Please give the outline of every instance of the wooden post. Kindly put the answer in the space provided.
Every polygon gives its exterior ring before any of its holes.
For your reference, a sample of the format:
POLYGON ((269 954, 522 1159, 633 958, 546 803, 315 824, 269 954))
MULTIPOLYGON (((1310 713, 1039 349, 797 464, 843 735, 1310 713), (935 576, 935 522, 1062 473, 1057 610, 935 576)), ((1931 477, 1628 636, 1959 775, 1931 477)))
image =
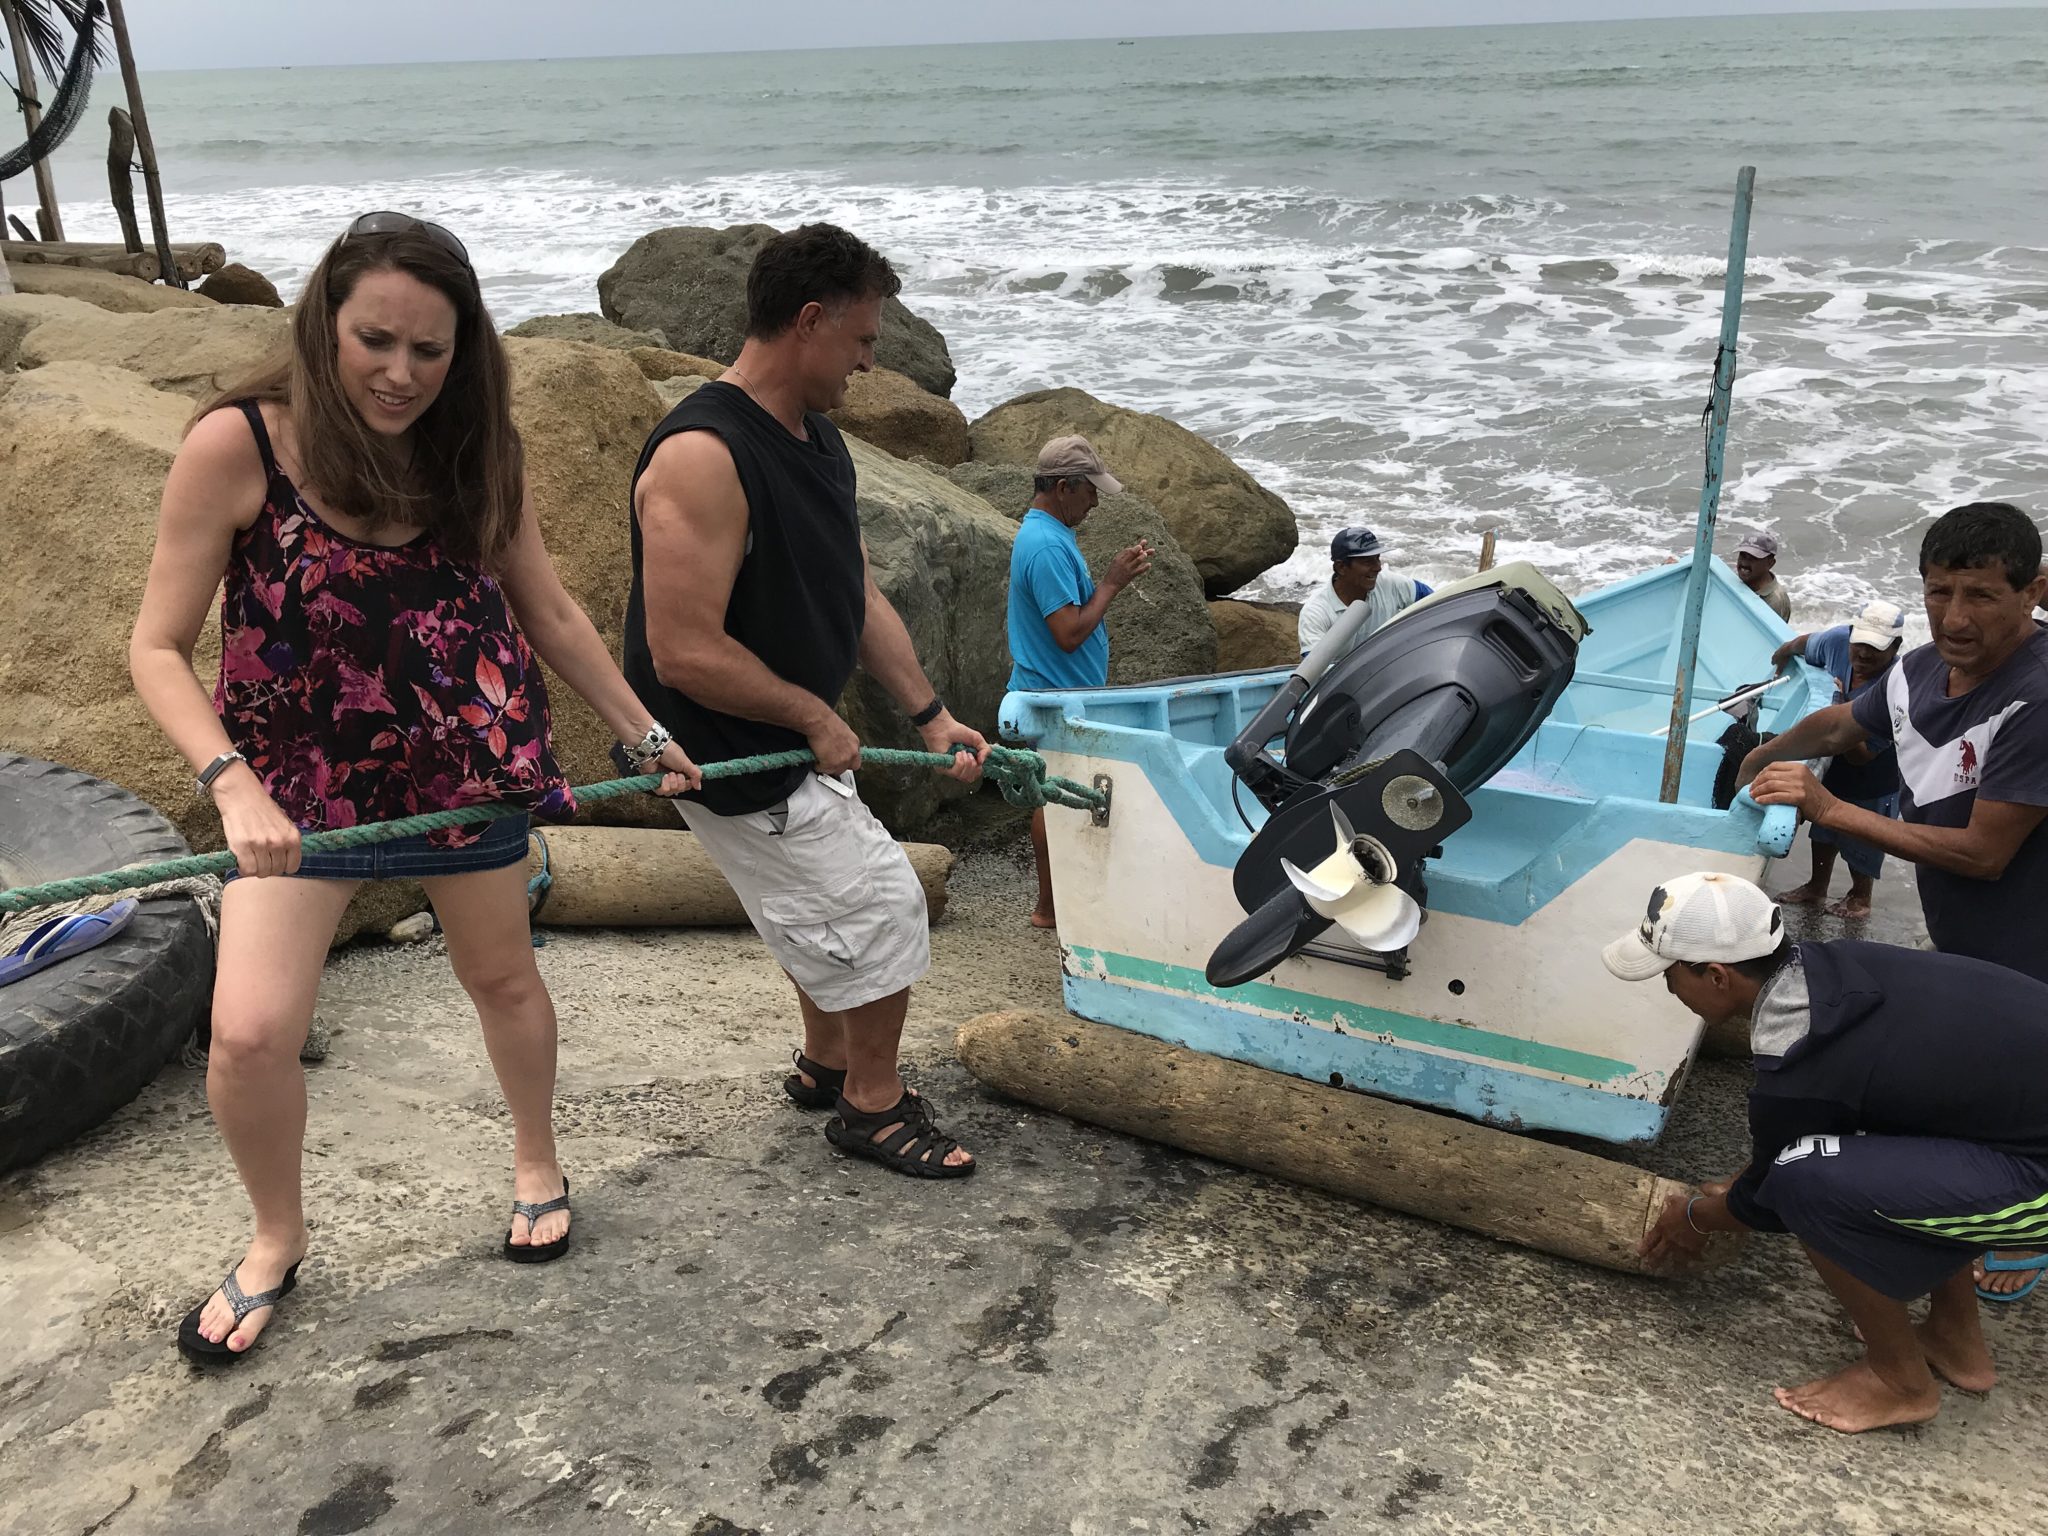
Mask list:
MULTIPOLYGON (((24 27, 16 10, 10 5, 5 8, 11 47, 19 83, 22 115, 31 138, 40 125, 42 116, 36 74, 24 27)), ((63 240, 63 235, 53 175, 46 159, 37 159, 32 166, 39 200, 38 222, 43 240, 63 240)))
POLYGON ((1496 530, 1489 529, 1484 532, 1477 568, 1478 572, 1483 573, 1491 569, 1495 562, 1496 530))
POLYGON ((132 181, 133 156, 135 139, 131 118, 120 107, 109 109, 110 138, 107 161, 110 195, 122 232, 124 245, 131 252, 140 253, 144 250, 134 208, 132 181))
MULTIPOLYGON (((550 882, 537 893, 533 921, 551 926, 745 926, 750 919, 721 872, 693 834, 683 830, 598 826, 537 827, 531 835, 527 870, 530 883, 546 867, 550 882)), ((935 921, 944 910, 953 855, 941 845, 911 843, 903 846, 926 895, 929 916, 935 921)))
MULTIPOLYGON (((1637 1248, 1669 1198, 1687 1187, 1637 1168, 1532 1138, 1195 1052, 1146 1036, 1062 1015, 1017 1010, 983 1015, 963 1024, 956 1041, 959 1058, 978 1079, 1012 1097, 1071 1117, 1346 1196, 1590 1264, 1645 1274, 1637 1248)), ((1716 1238, 1718 1258, 1735 1246, 1716 1238)))
POLYGON ((1690 694, 1721 491, 1724 450, 1731 407, 1748 236, 1754 189, 1755 167, 1739 168, 1724 289, 1722 320, 1709 402, 1704 415, 1707 426, 1704 475, 1682 617, 1660 798, 1667 805, 1678 801, 1686 745, 1690 694))
POLYGON ((114 34, 132 125, 142 170, 154 238, 165 284, 181 288, 188 287, 171 252, 158 168, 126 22, 122 0, 107 0, 109 23, 114 34))

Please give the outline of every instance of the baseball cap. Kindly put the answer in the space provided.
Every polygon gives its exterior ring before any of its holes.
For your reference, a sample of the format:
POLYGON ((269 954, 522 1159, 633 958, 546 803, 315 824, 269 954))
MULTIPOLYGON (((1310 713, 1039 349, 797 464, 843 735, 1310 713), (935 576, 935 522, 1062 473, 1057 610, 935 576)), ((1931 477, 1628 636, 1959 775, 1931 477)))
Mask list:
POLYGON ((1378 536, 1369 527, 1351 526, 1340 530, 1333 538, 1330 550, 1332 560, 1339 561, 1382 556, 1386 551, 1378 536))
POLYGON ((1887 649, 1902 638, 1905 624, 1905 612, 1901 606, 1882 600, 1873 600, 1865 604, 1850 627, 1850 639, 1852 643, 1868 645, 1878 649, 1887 649))
POLYGON ((1779 906, 1757 885, 1734 874, 1700 871, 1671 879, 1652 891, 1646 915, 1639 927, 1604 947, 1602 959, 1612 974, 1625 981, 1644 981, 1662 974, 1674 961, 1731 963, 1768 956, 1778 947, 1784 932, 1779 906))
POLYGON ((1109 471, 1096 451, 1083 435, 1069 435, 1052 439, 1044 444, 1039 454, 1035 473, 1040 476, 1064 478, 1085 477, 1102 493, 1114 495, 1125 488, 1109 471))
POLYGON ((1776 534, 1760 530, 1752 532, 1745 536, 1738 546, 1738 553, 1747 553, 1760 558, 1774 558, 1780 553, 1780 544, 1776 534))

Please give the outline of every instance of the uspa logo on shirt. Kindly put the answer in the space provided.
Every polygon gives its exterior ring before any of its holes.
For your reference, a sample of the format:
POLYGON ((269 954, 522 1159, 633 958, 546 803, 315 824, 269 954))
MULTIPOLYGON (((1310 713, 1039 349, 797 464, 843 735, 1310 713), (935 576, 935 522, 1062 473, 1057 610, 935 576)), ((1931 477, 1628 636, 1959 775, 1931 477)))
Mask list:
POLYGON ((1975 789, 1979 780, 1979 759, 1975 744, 1965 737, 1959 741, 1958 763, 1954 776, 1954 786, 1958 789, 1975 789))

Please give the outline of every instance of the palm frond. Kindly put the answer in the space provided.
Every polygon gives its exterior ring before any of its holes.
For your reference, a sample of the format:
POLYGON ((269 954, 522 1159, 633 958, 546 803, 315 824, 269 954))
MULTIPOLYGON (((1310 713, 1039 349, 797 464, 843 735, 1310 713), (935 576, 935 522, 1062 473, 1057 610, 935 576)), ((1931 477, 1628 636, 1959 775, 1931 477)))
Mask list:
MULTIPOLYGON (((64 75, 75 38, 88 13, 86 0, 0 0, 0 20, 10 13, 19 19, 31 52, 43 77, 53 83, 64 75)), ((110 32, 103 6, 94 12, 92 55, 96 63, 107 62, 110 32)))

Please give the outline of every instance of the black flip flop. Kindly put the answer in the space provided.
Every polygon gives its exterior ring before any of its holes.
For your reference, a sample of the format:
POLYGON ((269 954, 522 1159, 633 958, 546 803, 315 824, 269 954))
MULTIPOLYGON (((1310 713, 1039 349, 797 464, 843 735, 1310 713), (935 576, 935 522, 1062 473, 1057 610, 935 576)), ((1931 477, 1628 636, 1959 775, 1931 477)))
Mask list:
POLYGON ((870 1114, 859 1111, 842 1096, 837 1103, 837 1116, 827 1125, 826 1138, 843 1153, 873 1160, 899 1173, 929 1179, 957 1179, 972 1175, 978 1167, 977 1161, 955 1166, 944 1161, 960 1144, 936 1129, 929 1102, 907 1089, 892 1108, 870 1114), (877 1141, 876 1134, 892 1124, 898 1129, 877 1141))
POLYGON ((810 1060, 798 1049, 791 1054, 796 1070, 784 1079, 783 1088, 787 1096, 801 1107, 815 1110, 830 1109, 835 1107, 843 1090, 847 1074, 845 1070, 828 1068, 810 1060), (814 1081, 808 1085, 802 1081, 805 1075, 814 1081))
MULTIPOLYGON (((234 1328, 219 1342, 207 1339, 199 1331, 199 1324, 207 1303, 203 1301, 185 1316, 178 1332, 178 1347, 187 1358, 202 1365, 230 1365, 238 1362, 253 1352, 253 1344, 249 1350, 237 1351, 230 1348, 227 1339, 232 1337, 234 1328)), ((265 1307, 274 1307, 295 1289, 300 1263, 295 1261, 286 1272, 277 1286, 251 1296, 241 1291, 236 1276, 238 1265, 230 1269, 219 1288, 233 1311, 235 1329, 251 1313, 265 1307)))
MULTIPOLYGON (((503 1246, 503 1256, 512 1262, 530 1264, 550 1262, 563 1256, 568 1249, 571 1233, 566 1231, 561 1237, 547 1244, 513 1244, 508 1233, 503 1246)), ((515 1215, 523 1215, 529 1220, 529 1236, 540 1215, 570 1208, 569 1184, 565 1175, 563 1194, 541 1203, 514 1201, 513 1208, 515 1215)))

